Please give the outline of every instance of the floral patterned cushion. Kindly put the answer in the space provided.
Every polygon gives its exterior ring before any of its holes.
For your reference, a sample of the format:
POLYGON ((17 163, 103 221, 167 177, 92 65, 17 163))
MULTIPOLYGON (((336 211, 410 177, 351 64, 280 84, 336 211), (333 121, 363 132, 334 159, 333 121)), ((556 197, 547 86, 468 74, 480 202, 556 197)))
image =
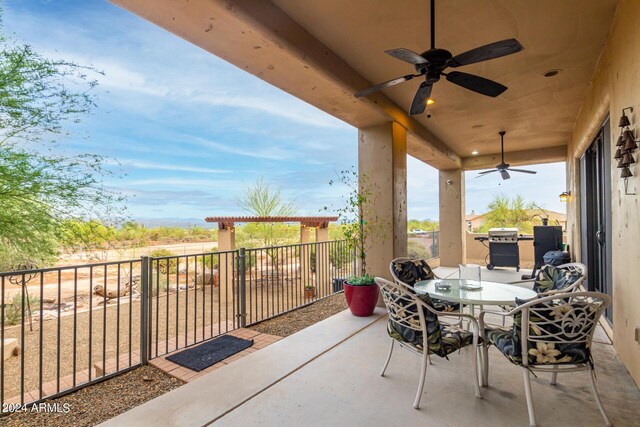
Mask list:
POLYGON ((572 268, 560 268, 550 265, 544 265, 540 270, 538 277, 534 283, 533 290, 537 293, 542 293, 550 291, 555 291, 562 290, 570 286, 580 279, 581 275, 580 272, 572 268))
MULTIPOLYGON (((449 354, 473 342, 473 333, 451 326, 445 326, 440 324, 437 315, 426 309, 423 309, 427 330, 427 339, 428 353, 437 355, 441 357, 445 357, 449 354)), ((399 324, 390 319, 388 323, 388 332, 391 337, 400 341, 409 343, 423 351, 423 336, 422 332, 399 324)), ((428 306, 434 307, 433 303, 429 295, 421 295, 420 299, 424 301, 428 306)), ((397 299, 396 302, 401 305, 405 305, 401 299, 397 299)))
MULTIPOLYGON (((593 322, 596 311, 591 309, 592 305, 578 302, 571 303, 558 301, 552 301, 533 305, 530 310, 529 331, 530 338, 544 334, 558 334, 559 339, 571 340, 572 335, 582 322, 593 322), (582 319, 567 319, 566 314, 576 307, 585 309, 581 315, 582 319), (555 322, 563 318, 567 320, 559 324, 555 322), (531 311, 534 307, 536 311, 531 311)), ((528 365, 569 364, 576 364, 591 363, 590 349, 587 343, 564 343, 556 341, 541 341, 529 340, 527 344, 528 365)), ((485 335, 488 343, 493 345, 510 360, 515 364, 523 365, 521 338, 522 312, 514 314, 514 323, 512 328, 485 328, 485 335)), ((515 303, 521 303, 517 299, 515 303)))
MULTIPOLYGON (((432 270, 426 261, 421 259, 415 259, 392 263, 392 269, 396 278, 409 286, 412 286, 419 281, 430 280, 436 278, 432 270)), ((452 312, 460 310, 460 303, 453 303, 437 299, 432 299, 433 305, 437 311, 452 312)))

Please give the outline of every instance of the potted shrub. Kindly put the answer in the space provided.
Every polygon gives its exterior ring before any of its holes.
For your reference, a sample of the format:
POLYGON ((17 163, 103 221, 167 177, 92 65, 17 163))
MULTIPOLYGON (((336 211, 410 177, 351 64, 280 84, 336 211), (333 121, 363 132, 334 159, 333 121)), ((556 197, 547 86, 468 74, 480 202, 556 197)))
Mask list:
POLYGON ((379 289, 372 276, 366 274, 349 278, 344 285, 344 291, 348 306, 352 314, 359 317, 366 317, 373 314, 378 298, 379 289))
MULTIPOLYGON (((353 315, 363 317, 372 315, 378 299, 379 290, 372 276, 367 274, 366 254, 368 249, 375 244, 382 243, 385 239, 385 233, 389 226, 388 222, 379 218, 375 209, 376 202, 380 194, 379 188, 370 185, 366 175, 362 175, 358 180, 358 173, 354 169, 340 171, 339 182, 349 187, 351 191, 343 200, 344 206, 336 210, 342 221, 341 227, 345 240, 354 251, 359 260, 359 267, 361 275, 349 278, 344 284, 344 291, 348 306, 353 315)), ((329 183, 333 185, 333 180, 329 183)))
POLYGON ((304 289, 304 295, 305 299, 312 299, 315 295, 315 287, 310 285, 306 285, 304 289))

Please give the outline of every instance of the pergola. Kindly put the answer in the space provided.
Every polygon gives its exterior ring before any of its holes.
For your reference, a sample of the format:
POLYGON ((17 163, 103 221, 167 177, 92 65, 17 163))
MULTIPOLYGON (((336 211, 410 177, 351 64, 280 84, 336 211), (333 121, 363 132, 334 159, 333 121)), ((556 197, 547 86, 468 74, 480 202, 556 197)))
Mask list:
MULTIPOLYGON (((218 223, 218 246, 217 250, 220 252, 227 252, 236 250, 235 239, 235 224, 255 222, 260 223, 300 223, 300 244, 312 243, 311 234, 315 229, 315 242, 324 242, 329 240, 328 226, 330 222, 334 222, 338 220, 338 216, 213 216, 211 217, 206 217, 205 221, 209 223, 218 223)), ((228 262, 219 264, 220 274, 220 278, 232 277, 225 272, 229 271, 233 271, 233 257, 226 257, 228 262)), ((301 263, 304 265, 309 265, 311 254, 309 247, 305 250, 301 251, 301 263)), ((324 251, 316 251, 316 257, 320 258, 325 257, 328 259, 328 254, 320 253, 324 251)))
POLYGON ((310 243, 312 230, 316 231, 315 242, 329 241, 328 226, 330 222, 334 222, 338 220, 338 216, 213 216, 211 217, 206 217, 205 221, 209 223, 218 223, 218 251, 230 251, 235 250, 235 223, 248 223, 252 222, 263 223, 300 223, 300 243, 310 243))

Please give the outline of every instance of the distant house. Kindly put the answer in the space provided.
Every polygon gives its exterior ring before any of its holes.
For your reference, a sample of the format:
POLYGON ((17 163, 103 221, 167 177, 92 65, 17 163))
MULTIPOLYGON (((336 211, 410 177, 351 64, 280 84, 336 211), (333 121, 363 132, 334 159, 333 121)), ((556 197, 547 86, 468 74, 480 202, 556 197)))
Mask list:
MULTIPOLYGON (((466 222, 467 230, 471 231, 476 230, 482 226, 485 222, 487 213, 477 214, 472 210, 470 214, 466 215, 466 222)), ((549 220, 549 225, 561 225, 564 231, 566 229, 566 214, 549 210, 545 210, 549 220)), ((536 226, 542 223, 540 217, 545 217, 545 214, 538 209, 530 209, 526 211, 536 226)))

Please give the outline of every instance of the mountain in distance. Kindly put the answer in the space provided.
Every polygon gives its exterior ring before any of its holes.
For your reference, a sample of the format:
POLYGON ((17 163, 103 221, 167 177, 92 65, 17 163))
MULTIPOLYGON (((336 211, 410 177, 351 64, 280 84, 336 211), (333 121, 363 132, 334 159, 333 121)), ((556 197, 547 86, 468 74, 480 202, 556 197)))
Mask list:
POLYGON ((196 226, 211 229, 216 229, 218 224, 205 222, 204 218, 174 218, 170 217, 162 218, 148 218, 140 217, 134 219, 134 221, 143 225, 148 228, 153 228, 162 226, 186 228, 196 226))

